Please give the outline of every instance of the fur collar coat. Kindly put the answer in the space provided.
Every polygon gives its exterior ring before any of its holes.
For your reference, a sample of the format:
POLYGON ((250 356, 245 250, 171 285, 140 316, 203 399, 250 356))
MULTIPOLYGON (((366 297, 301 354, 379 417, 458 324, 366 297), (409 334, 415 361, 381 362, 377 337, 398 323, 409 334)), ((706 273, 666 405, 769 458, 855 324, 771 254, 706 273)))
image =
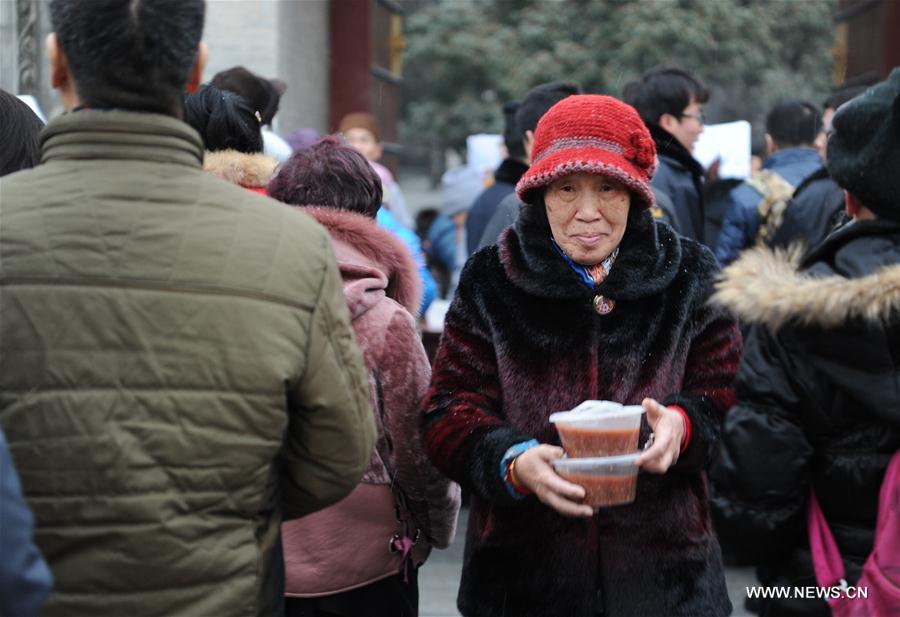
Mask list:
POLYGON ((460 502, 459 488, 431 464, 423 448, 419 417, 419 404, 428 386, 431 369, 413 318, 421 300, 421 286, 414 261, 402 242, 368 216, 332 208, 308 207, 300 208, 328 230, 343 281, 344 291, 358 345, 368 371, 372 407, 378 434, 375 451, 359 486, 348 498, 329 508, 283 526, 288 596, 324 595, 351 589, 400 572, 401 555, 388 553, 388 541, 398 530, 391 487, 395 483, 401 491, 422 537, 412 557, 422 563, 431 547, 445 548, 453 539, 460 502))
MULTIPOLYGON (((880 485, 891 455, 900 448, 900 246, 900 223, 877 220, 855 222, 840 229, 801 261, 795 256, 759 248, 748 251, 726 270, 716 289, 715 302, 731 307, 749 327, 744 354, 735 384, 740 402, 726 416, 720 456, 713 469, 713 512, 726 549, 749 562, 768 566, 769 585, 815 585, 805 522, 806 500, 812 486, 843 557, 850 585, 856 582, 862 565, 872 549, 880 485)), ((792 601, 792 614, 828 612, 822 600, 792 601)), ((788 608, 776 600, 773 614, 788 608)))
POLYGON ((730 612, 719 548, 711 528, 704 471, 716 446, 721 416, 733 401, 731 383, 740 353, 740 336, 731 313, 706 304, 717 266, 709 249, 675 234, 669 226, 655 223, 647 211, 631 216, 618 256, 607 279, 594 289, 587 288, 553 247, 544 207, 524 205, 517 223, 501 237, 499 244, 479 251, 468 262, 448 315, 425 405, 427 449, 439 468, 473 491, 459 603, 463 615, 496 616, 579 615, 725 615, 730 612), (565 519, 532 496, 518 501, 508 493, 499 469, 502 456, 511 445, 533 438, 545 443, 560 444, 547 418, 552 412, 569 409, 587 399, 605 399, 633 404, 648 396, 683 407, 691 418, 694 437, 676 466, 663 476, 640 473, 634 504, 601 510, 590 520, 565 519), (598 294, 615 302, 613 311, 602 316, 593 307, 598 294))
POLYGON ((250 189, 264 189, 275 174, 278 163, 275 159, 260 153, 248 154, 233 150, 207 151, 204 155, 203 166, 204 170, 233 184, 250 189))

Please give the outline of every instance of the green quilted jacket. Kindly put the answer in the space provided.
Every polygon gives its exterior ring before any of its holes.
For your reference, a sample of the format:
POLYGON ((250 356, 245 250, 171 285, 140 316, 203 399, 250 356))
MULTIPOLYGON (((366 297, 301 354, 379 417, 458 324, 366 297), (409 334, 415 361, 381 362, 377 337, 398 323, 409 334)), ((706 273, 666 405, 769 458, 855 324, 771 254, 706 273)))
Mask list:
POLYGON ((173 117, 116 111, 80 111, 53 120, 44 130, 42 166, 0 179, 0 420, 36 520, 36 540, 54 574, 55 590, 43 612, 48 615, 175 616, 273 615, 282 612, 283 574, 279 532, 281 519, 299 517, 340 500, 354 487, 369 463, 375 435, 365 372, 356 347, 328 234, 305 215, 201 172, 202 144, 197 133, 173 117))

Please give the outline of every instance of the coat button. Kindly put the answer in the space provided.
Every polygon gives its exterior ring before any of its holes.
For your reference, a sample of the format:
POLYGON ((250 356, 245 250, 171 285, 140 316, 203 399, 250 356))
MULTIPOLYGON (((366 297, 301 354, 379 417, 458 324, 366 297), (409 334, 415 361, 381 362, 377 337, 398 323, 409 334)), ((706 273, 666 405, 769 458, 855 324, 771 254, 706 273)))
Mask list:
POLYGON ((598 294, 593 298, 593 305, 596 312, 601 315, 607 315, 615 308, 615 301, 598 294))

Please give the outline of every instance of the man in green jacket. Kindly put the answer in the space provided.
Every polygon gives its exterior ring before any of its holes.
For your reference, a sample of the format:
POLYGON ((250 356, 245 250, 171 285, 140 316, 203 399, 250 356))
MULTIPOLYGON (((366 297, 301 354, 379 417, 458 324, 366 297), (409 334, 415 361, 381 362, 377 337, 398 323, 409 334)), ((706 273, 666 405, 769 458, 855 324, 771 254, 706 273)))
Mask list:
POLYGON ((201 172, 202 141, 180 118, 183 91, 198 85, 206 54, 201 38, 205 8, 203 0, 54 0, 49 4, 54 33, 48 38, 51 78, 69 112, 50 122, 42 136, 42 166, 4 177, 0 186, 0 419, 36 521, 36 540, 53 572, 57 587, 43 610, 46 615, 270 615, 282 613, 283 571, 279 530, 282 519, 299 517, 338 501, 354 487, 369 463, 375 435, 365 372, 355 344, 328 234, 305 215, 201 172))

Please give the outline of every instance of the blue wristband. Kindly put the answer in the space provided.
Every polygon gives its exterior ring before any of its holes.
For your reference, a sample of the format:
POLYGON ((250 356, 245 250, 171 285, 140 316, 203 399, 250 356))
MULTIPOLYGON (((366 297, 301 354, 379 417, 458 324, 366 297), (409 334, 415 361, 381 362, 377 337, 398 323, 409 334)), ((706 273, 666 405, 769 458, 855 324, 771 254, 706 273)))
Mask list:
POLYGON ((510 495, 518 499, 524 498, 526 495, 520 493, 511 485, 507 479, 507 469, 512 460, 527 450, 540 444, 535 438, 530 440, 518 443, 510 447, 505 453, 500 462, 500 475, 510 495))

